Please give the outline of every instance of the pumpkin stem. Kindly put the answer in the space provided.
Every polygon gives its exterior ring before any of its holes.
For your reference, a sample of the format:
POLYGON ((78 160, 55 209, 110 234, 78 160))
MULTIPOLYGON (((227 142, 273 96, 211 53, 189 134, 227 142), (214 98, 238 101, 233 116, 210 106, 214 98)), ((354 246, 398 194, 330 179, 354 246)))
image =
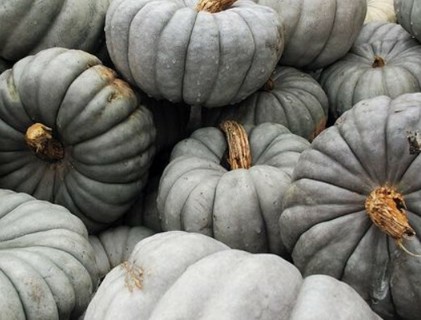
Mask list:
POLYGON ((383 186, 377 188, 370 193, 365 202, 365 208, 372 222, 383 232, 394 239, 399 247, 407 253, 413 256, 419 256, 409 252, 402 244, 404 238, 413 236, 416 234, 414 229, 409 224, 408 218, 405 211, 406 207, 403 196, 395 188, 388 186, 383 186))
POLYGON ((247 134, 243 126, 236 121, 226 120, 221 123, 220 126, 221 130, 225 133, 228 145, 228 162, 232 170, 243 168, 243 169, 247 169, 251 167, 251 153, 248 139, 247 134))
POLYGON ((29 148, 40 158, 44 160, 54 162, 63 159, 64 155, 64 149, 62 144, 52 136, 52 129, 40 123, 35 123, 28 128, 25 135, 25 140, 29 148))
POLYGON ((384 59, 381 57, 376 55, 374 58, 374 61, 372 65, 373 68, 379 68, 384 67, 386 63, 384 59))
POLYGON ((265 83, 262 88, 263 91, 265 91, 269 92, 273 90, 274 88, 274 82, 272 78, 269 78, 265 83))
POLYGON ((200 0, 197 5, 196 8, 197 11, 206 11, 210 13, 215 13, 226 10, 228 8, 237 0, 200 0))

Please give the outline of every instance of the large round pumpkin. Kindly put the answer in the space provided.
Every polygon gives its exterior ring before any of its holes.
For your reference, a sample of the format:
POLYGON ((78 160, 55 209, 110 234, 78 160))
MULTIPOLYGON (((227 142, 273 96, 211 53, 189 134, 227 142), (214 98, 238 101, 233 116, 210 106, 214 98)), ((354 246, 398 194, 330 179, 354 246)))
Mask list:
POLYGON ((284 208, 280 220, 281 236, 290 251, 295 265, 306 275, 324 273, 349 283, 384 319, 418 319, 421 312, 421 258, 412 255, 421 253, 421 164, 419 131, 421 127, 421 93, 413 93, 400 96, 394 99, 384 96, 363 100, 341 116, 332 127, 328 128, 312 141, 311 147, 302 153, 294 170, 292 183, 284 195, 284 208))
POLYGON ((304 279, 292 264, 273 254, 253 254, 243 251, 230 249, 222 243, 203 235, 178 231, 172 231, 154 235, 138 243, 127 261, 113 269, 105 278, 88 308, 85 319, 95 320, 128 319, 147 320, 200 320, 211 319, 226 320, 230 319, 253 320, 345 320, 353 319, 376 320, 380 319, 351 287, 331 277, 320 275, 304 279))
POLYGON ((64 206, 83 220, 90 231, 100 230, 119 218, 132 204, 145 183, 154 152, 155 129, 151 114, 139 101, 129 85, 117 77, 115 72, 101 64, 97 58, 83 51, 60 48, 51 48, 20 60, 10 69, 0 74, 0 187, 26 192, 40 199, 47 200, 64 206))
POLYGON ((28 55, 34 54, 44 49, 55 47, 62 47, 93 52, 99 47, 101 41, 105 22, 105 16, 110 0, 51 0, 47 1, 41 0, 5 0, 0 7, 0 19, 1 23, 0 34, 0 57, 10 61, 16 61, 28 55))
POLYGON ((421 0, 394 0, 394 6, 396 13, 398 23, 402 25, 406 30, 418 40, 421 41, 421 0))
POLYGON ((75 319, 84 312, 98 284, 98 277, 94 251, 88 240, 88 234, 83 222, 63 207, 44 201, 38 200, 25 193, 16 193, 10 190, 0 189, 0 319, 47 319, 51 320, 68 319, 75 319))
POLYGON ((383 22, 372 22, 364 25, 352 48, 347 55, 323 70, 319 80, 329 99, 329 107, 334 118, 336 118, 361 100, 381 95, 386 95, 393 98, 405 93, 421 91, 421 44, 414 39, 399 24, 383 22))
POLYGON ((363 24, 366 15, 367 7, 367 0, 276 0, 253 0, 257 3, 274 9, 280 15, 285 26, 285 46, 284 51, 280 60, 280 64, 311 70, 322 68, 332 63, 346 54, 351 47, 363 24))
POLYGON ((286 253, 280 237, 280 231, 277 223, 281 210, 281 203, 284 191, 290 183, 290 175, 301 152, 308 147, 309 142, 303 138, 293 134, 281 124, 265 123, 248 128, 248 132, 238 129, 239 125, 227 120, 223 129, 212 127, 198 129, 187 139, 180 141, 173 149, 170 162, 162 174, 158 190, 157 205, 163 230, 182 230, 201 233, 212 236, 234 248, 254 252, 272 252, 282 255, 286 253), (250 152, 242 151, 248 144, 250 152), (228 160, 225 158, 228 147, 228 160))
POLYGON ((203 114, 202 118, 204 126, 215 126, 223 120, 235 120, 243 124, 257 125, 266 122, 278 123, 283 125, 288 128, 291 132, 307 139, 312 140, 318 133, 324 129, 327 121, 328 111, 328 100, 326 95, 319 83, 308 74, 291 67, 277 66, 267 83, 259 90, 241 102, 232 106, 226 106, 222 108, 203 108, 203 114))
POLYGON ((107 13, 105 30, 108 50, 116 67, 128 81, 135 84, 149 95, 159 99, 166 99, 172 102, 183 101, 191 105, 204 105, 210 107, 222 106, 242 100, 261 87, 270 76, 283 51, 283 26, 276 12, 270 8, 245 0, 220 1, 216 0, 191 1, 163 0, 113 0, 107 13))

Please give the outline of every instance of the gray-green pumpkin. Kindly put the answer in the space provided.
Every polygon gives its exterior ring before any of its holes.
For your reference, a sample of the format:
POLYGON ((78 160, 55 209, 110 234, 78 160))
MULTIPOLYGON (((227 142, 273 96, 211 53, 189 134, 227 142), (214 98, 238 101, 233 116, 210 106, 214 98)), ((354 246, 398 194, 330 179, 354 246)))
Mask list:
POLYGON ((329 97, 329 107, 335 119, 362 99, 370 98, 381 95, 385 95, 394 98, 402 94, 421 91, 421 44, 414 39, 399 24, 383 22, 372 22, 364 25, 352 48, 347 55, 323 70, 319 81, 329 97))
POLYGON ((267 123, 249 127, 247 132, 235 129, 240 126, 228 120, 229 126, 222 130, 216 127, 206 127, 194 131, 190 137, 179 142, 173 149, 170 162, 166 167, 161 177, 157 199, 157 205, 163 231, 182 230, 201 233, 210 236, 225 243, 231 247, 252 252, 272 252, 282 255, 286 253, 280 237, 280 231, 277 223, 280 214, 283 194, 290 182, 290 175, 301 152, 307 148, 310 143, 305 139, 293 134, 285 127, 279 124, 267 123), (227 137, 240 137, 239 142, 227 141, 227 137), (250 153, 241 149, 244 145, 248 145, 250 153), (229 160, 225 159, 227 150, 229 160))
POLYGON ((407 31, 419 41, 421 41, 421 0, 394 0, 394 6, 396 13, 398 23, 403 26, 403 28, 407 31))
POLYGON ((328 99, 320 84, 309 75, 295 68, 283 66, 277 66, 267 83, 259 90, 241 102, 232 106, 226 106, 222 108, 203 108, 202 116, 203 126, 215 126, 223 120, 235 120, 243 124, 256 125, 266 122, 270 122, 282 124, 295 134, 311 140, 320 132, 324 129, 327 121, 328 109, 328 99))
POLYGON ((363 100, 341 116, 335 124, 322 132, 301 155, 293 173, 292 183, 284 195, 283 210, 280 219, 281 236, 293 259, 294 263, 304 275, 317 274, 328 274, 351 285, 383 319, 394 319, 417 320, 421 312, 421 257, 412 254, 421 254, 421 159, 420 153, 421 107, 421 92, 402 95, 394 99, 384 96, 363 100))
POLYGON ((91 232, 105 228, 127 211, 143 188, 155 150, 154 142, 156 132, 151 113, 142 105, 129 85, 117 77, 114 71, 102 65, 96 57, 83 51, 60 48, 49 48, 19 61, 0 75, 0 187, 28 193, 39 199, 47 200, 62 205, 81 218, 91 232))
POLYGON ((359 32, 363 24, 366 15, 367 7, 367 0, 264 0, 253 0, 257 3, 274 9, 280 16, 285 26, 285 48, 280 61, 280 65, 287 65, 299 68, 304 68, 308 70, 314 70, 325 67, 345 55, 351 47, 359 32))
POLYGON ((376 320, 380 319, 351 287, 329 276, 317 275, 303 278, 295 266, 275 254, 254 254, 239 250, 231 249, 222 243, 204 235, 179 231, 160 233, 147 238, 137 244, 127 262, 115 267, 105 278, 87 309, 85 320, 117 320, 121 319, 154 320, 203 320, 207 319, 230 320, 346 320, 353 319, 376 320))
POLYGON ((248 0, 227 1, 209 0, 198 1, 158 0, 113 0, 107 13, 105 29, 108 50, 116 67, 130 83, 135 84, 149 95, 158 99, 166 99, 172 102, 184 102, 191 105, 202 105, 210 107, 216 107, 238 102, 260 88, 270 76, 283 51, 283 26, 276 12, 270 8, 258 5, 248 0))
POLYGON ((42 319, 54 320, 75 319, 84 312, 98 285, 98 277, 94 251, 88 240, 88 233, 82 221, 61 206, 38 200, 27 194, 14 192, 10 190, 0 189, 0 318, 5 319, 25 319, 29 320, 42 319))
POLYGON ((62 47, 93 52, 99 47, 104 32, 105 16, 110 0, 47 0, 4 0, 0 6, 0 57, 10 61, 16 61, 45 49, 53 47, 62 47))

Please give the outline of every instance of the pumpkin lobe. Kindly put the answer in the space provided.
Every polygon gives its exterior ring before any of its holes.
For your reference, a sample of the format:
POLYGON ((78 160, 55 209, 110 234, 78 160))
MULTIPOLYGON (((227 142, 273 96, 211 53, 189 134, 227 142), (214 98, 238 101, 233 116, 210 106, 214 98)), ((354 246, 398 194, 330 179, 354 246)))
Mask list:
POLYGON ((230 166, 231 170, 240 169, 249 169, 251 166, 251 153, 247 134, 243 126, 237 122, 229 120, 223 121, 220 125, 221 130, 225 133, 227 141, 228 147, 228 163, 230 166))
POLYGON ((124 261, 121 265, 125 272, 125 285, 130 292, 132 292, 135 288, 140 289, 142 289, 143 285, 143 276, 144 274, 142 268, 128 261, 124 261))
POLYGON ((394 188, 389 186, 382 186, 373 190, 366 199, 365 204, 366 211, 372 222, 383 232, 394 239, 398 245, 400 247, 407 253, 414 256, 418 256, 408 251, 403 245, 404 238, 411 237, 416 234, 414 229, 409 224, 408 218, 405 211, 406 207, 403 195, 394 188))
POLYGON ((228 8, 237 0, 202 0, 200 1, 199 1, 196 7, 197 12, 198 11, 205 11, 211 13, 215 13, 226 10, 228 8))
POLYGON ((380 68, 385 66, 386 64, 385 60, 381 57, 376 55, 374 58, 374 62, 372 63, 372 67, 375 68, 380 68))
POLYGON ((53 162, 63 159, 64 155, 64 148, 60 141, 54 138, 52 134, 52 129, 40 123, 35 123, 28 128, 25 135, 25 140, 28 146, 36 155, 38 157, 43 160, 53 162))

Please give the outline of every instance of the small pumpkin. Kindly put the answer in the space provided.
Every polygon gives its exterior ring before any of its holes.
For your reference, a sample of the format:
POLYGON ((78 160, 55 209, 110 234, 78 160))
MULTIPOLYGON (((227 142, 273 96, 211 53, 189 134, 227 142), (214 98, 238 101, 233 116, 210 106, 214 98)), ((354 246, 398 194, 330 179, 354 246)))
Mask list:
POLYGON ((222 122, 221 128, 207 127, 194 131, 190 137, 179 142, 172 151, 171 160, 162 174, 158 190, 157 203, 162 229, 166 231, 173 230, 181 230, 203 233, 227 244, 233 248, 254 252, 272 252, 282 255, 286 253, 280 238, 280 231, 277 223, 281 210, 281 203, 283 192, 290 183, 290 175, 301 152, 307 148, 310 143, 305 139, 293 134, 283 125, 272 123, 264 123, 247 129, 233 121, 222 122))
POLYGON ((379 21, 380 22, 391 22, 396 23, 396 15, 394 7, 394 0, 367 0, 367 11, 364 23, 379 21))
POLYGON ((92 53, 96 51, 103 36, 103 30, 105 22, 105 16, 110 0, 72 0, 68 1, 62 0, 47 1, 39 0, 14 0, 12 1, 3 1, 0 7, 0 19, 1 23, 0 34, 0 57, 10 61, 17 61, 28 55, 33 55, 42 50, 53 47, 62 47, 87 51, 92 53))
POLYGON ((266 122, 278 123, 288 128, 292 133, 303 137, 311 141, 320 132, 325 128, 327 120, 328 108, 328 100, 326 95, 320 84, 309 75, 295 68, 283 66, 277 66, 267 83, 259 90, 241 102, 232 106, 226 106, 222 108, 203 108, 203 115, 202 117, 204 126, 215 126, 222 121, 230 119, 235 120, 243 124, 256 125, 266 122))
POLYGON ((96 235, 89 235, 89 241, 93 248, 95 253, 95 260, 97 265, 99 278, 103 278, 110 270, 127 260, 136 244, 142 240, 154 234, 154 232, 148 228, 141 226, 136 226, 132 227, 123 225, 109 228, 96 235))
POLYGON ((381 95, 386 95, 393 98, 405 93, 421 91, 421 44, 414 39, 399 24, 383 22, 372 22, 364 25, 352 48, 347 55, 323 70, 320 78, 320 82, 329 99, 329 107, 334 119, 361 100, 381 95))
POLYGON ((122 319, 157 320, 173 320, 177 319, 192 320, 217 319, 266 320, 345 320, 353 318, 372 320, 380 319, 353 289, 332 277, 317 275, 303 279, 296 267, 279 256, 271 254, 253 254, 243 251, 231 249, 220 242, 204 235, 179 231, 173 231, 156 234, 143 240, 137 244, 128 260, 115 268, 106 276, 88 307, 85 319, 96 320, 122 319))
POLYGON ((313 0, 309 1, 303 0, 254 0, 256 3, 267 6, 275 10, 279 15, 285 26, 285 48, 279 63, 285 65, 308 70, 314 70, 322 68, 332 63, 343 56, 348 52, 357 36, 363 24, 367 10, 367 0, 313 0))
POLYGON ((394 7, 396 12, 397 18, 398 23, 403 26, 403 28, 413 36, 419 41, 421 41, 421 1, 417 0, 394 0, 394 7))
POLYGON ((240 0, 223 1, 215 0, 187 1, 165 0, 114 0, 107 12, 105 30, 108 50, 116 67, 128 81, 140 88, 149 95, 157 99, 164 99, 174 102, 184 102, 190 105, 201 105, 209 107, 216 107, 238 102, 260 88, 270 76, 283 51, 283 26, 276 12, 268 7, 258 5, 250 1, 240 0))
POLYGON ((98 284, 98 275, 94 252, 92 247, 88 240, 88 233, 82 221, 61 206, 44 201, 38 200, 27 194, 14 192, 10 190, 0 189, 0 295, 0 311, 2 319, 75 319, 84 312, 98 284))
POLYGON ((362 296, 377 313, 385 319, 397 319, 414 320, 419 318, 421 311, 421 257, 413 256, 421 253, 421 157, 416 147, 420 140, 415 139, 421 128, 421 93, 409 93, 393 99, 383 96, 363 100, 341 116, 335 124, 322 132, 301 155, 295 168, 291 184, 285 192, 282 213, 280 219, 281 236, 293 259, 294 263, 304 275, 317 274, 327 274, 348 283, 362 296), (408 137, 411 132, 413 142, 409 143, 408 137))
POLYGON ((150 111, 144 107, 128 84, 117 77, 116 72, 102 65, 96 57, 83 51, 60 48, 50 48, 16 62, 13 67, 0 74, 0 187, 31 194, 36 198, 62 205, 81 218, 92 233, 105 228, 120 217, 129 209, 144 186, 155 150, 154 144, 156 131, 150 111))

